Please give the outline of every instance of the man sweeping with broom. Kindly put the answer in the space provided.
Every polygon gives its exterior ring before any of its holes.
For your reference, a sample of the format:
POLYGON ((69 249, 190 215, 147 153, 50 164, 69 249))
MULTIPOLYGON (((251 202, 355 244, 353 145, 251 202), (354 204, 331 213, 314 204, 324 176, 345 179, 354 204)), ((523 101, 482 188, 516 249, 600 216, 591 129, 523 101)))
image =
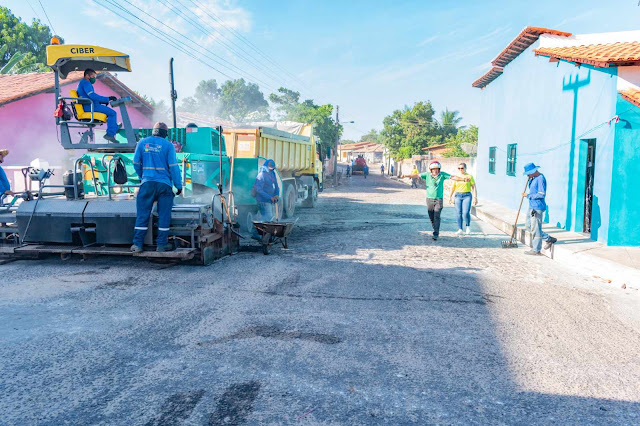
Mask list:
POLYGON ((541 255, 542 239, 546 241, 545 249, 549 249, 558 240, 542 231, 542 221, 543 215, 547 208, 545 199, 547 186, 545 176, 538 171, 540 167, 530 163, 524 166, 524 175, 529 177, 528 183, 529 193, 524 192, 521 196, 529 198, 529 210, 526 219, 526 228, 532 232, 532 249, 524 253, 528 255, 541 255))

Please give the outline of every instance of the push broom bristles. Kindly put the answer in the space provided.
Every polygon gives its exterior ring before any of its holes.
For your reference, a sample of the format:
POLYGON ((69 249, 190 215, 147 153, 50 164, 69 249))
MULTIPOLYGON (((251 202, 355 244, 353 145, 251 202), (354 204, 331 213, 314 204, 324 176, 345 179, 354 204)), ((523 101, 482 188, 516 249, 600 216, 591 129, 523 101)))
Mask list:
POLYGON ((517 248, 518 246, 517 242, 512 239, 508 241, 503 241, 501 242, 502 248, 517 248))

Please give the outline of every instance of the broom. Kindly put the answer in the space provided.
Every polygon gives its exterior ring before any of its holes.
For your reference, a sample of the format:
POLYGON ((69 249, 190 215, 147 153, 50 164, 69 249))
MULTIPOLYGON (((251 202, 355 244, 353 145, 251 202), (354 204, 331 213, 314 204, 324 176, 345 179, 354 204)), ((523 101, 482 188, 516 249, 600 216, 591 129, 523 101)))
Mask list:
MULTIPOLYGON (((518 246, 515 236, 517 229, 518 220, 519 216, 525 196, 522 196, 519 207, 517 213, 510 240, 501 242, 502 248, 517 248, 518 246)), ((523 193, 527 190, 529 183, 529 179, 527 179, 523 193)))

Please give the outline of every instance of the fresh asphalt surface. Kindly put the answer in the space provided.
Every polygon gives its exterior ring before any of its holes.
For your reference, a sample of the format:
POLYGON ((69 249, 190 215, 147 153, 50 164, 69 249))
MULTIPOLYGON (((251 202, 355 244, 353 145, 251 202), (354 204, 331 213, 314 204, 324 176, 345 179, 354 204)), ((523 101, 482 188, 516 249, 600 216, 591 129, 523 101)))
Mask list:
POLYGON ((623 292, 605 297, 596 279, 579 275, 546 258, 528 258, 521 249, 500 249, 504 236, 483 223, 473 222, 473 236, 457 237, 453 209, 445 208, 441 241, 431 241, 423 192, 373 174, 366 180, 358 175, 337 190, 324 191, 315 210, 303 210, 287 251, 276 248, 270 256, 263 256, 256 245, 207 267, 152 263, 135 259, 107 258, 10 262, 0 266, 0 425, 110 424, 119 425, 316 424, 640 424, 640 333, 612 308, 610 297, 636 297, 623 292))

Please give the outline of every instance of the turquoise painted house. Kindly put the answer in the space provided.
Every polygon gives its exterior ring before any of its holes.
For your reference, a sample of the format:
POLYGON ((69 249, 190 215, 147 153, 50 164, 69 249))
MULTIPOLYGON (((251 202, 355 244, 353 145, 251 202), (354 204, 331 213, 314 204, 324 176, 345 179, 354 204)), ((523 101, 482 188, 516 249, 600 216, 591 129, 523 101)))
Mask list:
POLYGON ((545 220, 549 223, 564 229, 589 235, 593 239, 608 245, 640 246, 640 126, 640 31, 577 35, 539 27, 526 27, 492 62, 492 68, 472 84, 482 90, 477 167, 477 180, 481 191, 479 197, 516 210, 527 178, 523 176, 523 166, 531 161, 539 165, 548 182, 547 197, 548 209, 545 220))

